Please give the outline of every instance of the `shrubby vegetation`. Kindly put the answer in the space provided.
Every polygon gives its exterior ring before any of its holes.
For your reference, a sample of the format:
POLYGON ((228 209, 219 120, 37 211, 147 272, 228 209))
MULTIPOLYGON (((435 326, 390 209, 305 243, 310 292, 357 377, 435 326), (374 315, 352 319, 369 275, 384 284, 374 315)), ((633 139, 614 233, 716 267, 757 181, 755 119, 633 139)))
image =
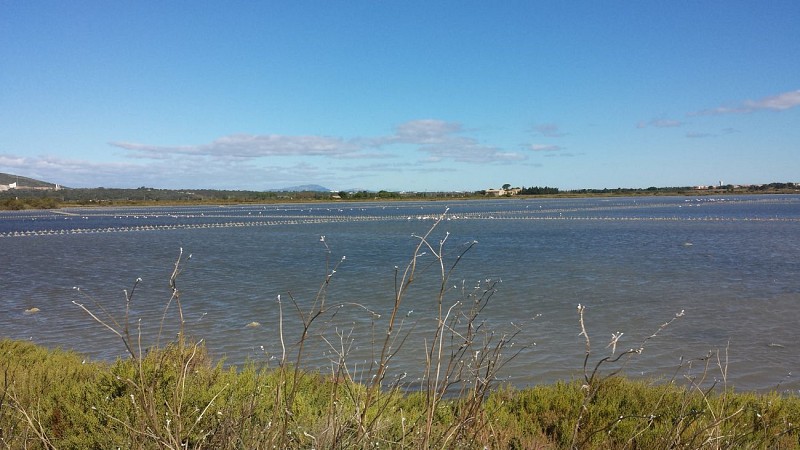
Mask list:
POLYGON ((378 191, 377 193, 364 190, 353 192, 341 191, 337 194, 341 200, 362 200, 385 199, 399 199, 405 197, 413 197, 413 195, 406 194, 404 195, 398 192, 394 192, 383 190, 378 191))
POLYGON ((546 187, 548 186, 542 187, 537 186, 535 187, 527 187, 527 188, 523 186, 520 191, 518 195, 552 195, 557 194, 561 191, 557 188, 546 187))
MULTIPOLYGON (((366 412, 367 422, 360 422, 366 386, 338 380, 334 376, 304 372, 296 379, 279 370, 252 364, 234 370, 211 362, 200 345, 174 343, 147 354, 143 360, 125 359, 113 363, 85 362, 80 355, 59 350, 46 350, 26 342, 1 340, 0 348, 0 442, 6 448, 273 448, 422 448, 426 410, 425 392, 381 391, 373 406, 366 412), (286 405, 285 391, 297 390, 291 405, 286 405), (368 434, 360 427, 372 423, 368 434)), ((670 383, 650 383, 613 377, 597 381, 592 399, 586 403, 586 389, 580 381, 520 389, 503 388, 494 391, 474 410, 468 398, 443 400, 437 405, 427 448, 711 448, 800 448, 800 398, 777 395, 702 391, 670 383)))
POLYGON ((0 209, 11 210, 40 209, 51 209, 59 207, 60 203, 55 199, 51 197, 26 197, 21 198, 7 198, 3 200, 0 200, 0 209))
POLYGON ((800 184, 796 183, 771 183, 769 184, 759 185, 747 187, 749 191, 763 192, 766 191, 774 191, 795 190, 800 188, 800 184))
POLYGON ((30 190, 19 189, 0 192, 0 209, 46 209, 73 206, 124 206, 135 205, 139 206, 185 204, 236 204, 349 200, 380 200, 413 199, 458 198, 478 197, 477 193, 439 192, 404 193, 381 190, 377 192, 366 191, 348 192, 343 191, 338 193, 313 191, 287 192, 216 190, 175 190, 142 187, 135 189, 90 188, 74 189, 62 189, 58 191, 30 190))
POLYGON ((580 189, 569 191, 573 194, 586 195, 656 195, 660 194, 671 195, 683 195, 687 194, 700 195, 705 191, 698 190, 692 187, 649 187, 645 189, 625 188, 615 188, 611 189, 607 188, 601 189, 580 189))
MULTIPOLYGON (((381 190, 376 192, 368 190, 331 192, 319 191, 282 192, 272 191, 220 190, 205 189, 185 190, 157 189, 143 186, 135 189, 103 188, 90 188, 50 190, 18 189, 0 191, 0 209, 12 210, 27 209, 48 209, 70 206, 105 206, 193 204, 223 204, 334 201, 412 200, 485 198, 488 191, 462 192, 447 191, 435 192, 404 192, 381 190)), ((771 183, 757 186, 710 186, 700 189, 693 187, 651 187, 644 189, 633 188, 560 190, 559 188, 544 186, 521 187, 516 196, 610 196, 665 195, 705 195, 723 192, 733 194, 780 193, 796 193, 800 188, 794 183, 771 183)))
POLYGON ((620 376, 628 360, 639 355, 653 337, 668 330, 671 323, 683 316, 681 311, 640 342, 639 348, 616 352, 617 334, 603 351, 596 351, 584 324, 584 308, 579 304, 575 327, 585 341, 582 379, 519 390, 498 383, 503 366, 520 353, 512 347, 522 328, 505 332, 490 327, 482 316, 495 291, 490 281, 473 288, 452 291, 451 275, 469 248, 447 257, 447 234, 437 240, 434 226, 418 239, 408 266, 396 269, 394 303, 385 311, 370 311, 362 305, 334 303, 327 296, 342 259, 326 261, 326 275, 313 299, 278 298, 280 322, 277 338, 283 350, 276 363, 256 360, 236 369, 211 361, 202 342, 192 338, 184 325, 181 293, 176 282, 182 269, 182 254, 174 264, 163 319, 176 322, 179 331, 172 341, 143 348, 130 309, 139 279, 125 295, 124 313, 114 318, 100 302, 72 302, 121 340, 129 355, 114 362, 89 361, 75 353, 38 347, 28 342, 0 339, 0 443, 7 448, 210 448, 219 449, 264 448, 610 448, 800 448, 800 398, 770 394, 735 393, 724 386, 727 370, 724 353, 714 352, 691 362, 692 371, 679 366, 672 378, 653 381, 630 380, 620 376), (354 365, 349 359, 352 342, 341 328, 327 337, 320 324, 330 322, 343 307, 356 307, 372 317, 373 341, 374 362, 366 367, 354 365), (434 272, 434 290, 423 299, 434 306, 433 328, 421 348, 404 348, 409 326, 402 315, 411 285, 434 272), (412 387, 387 369, 400 350, 424 354, 426 362, 421 380, 412 387), (329 339, 333 353, 330 372, 304 370, 305 346, 314 335, 329 339), (299 326, 299 336, 283 337, 283 323, 293 319, 299 326))

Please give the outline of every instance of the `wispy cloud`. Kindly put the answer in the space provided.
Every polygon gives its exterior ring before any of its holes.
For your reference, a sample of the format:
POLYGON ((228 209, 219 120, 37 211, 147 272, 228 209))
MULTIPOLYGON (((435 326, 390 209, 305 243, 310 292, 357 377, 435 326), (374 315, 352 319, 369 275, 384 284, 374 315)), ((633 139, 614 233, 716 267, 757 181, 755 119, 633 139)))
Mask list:
POLYGON ((425 172, 453 172, 457 170, 452 167, 432 167, 425 164, 427 161, 422 161, 419 163, 413 163, 391 164, 381 163, 350 166, 341 169, 346 169, 349 173, 356 172, 368 173, 379 172, 392 172, 394 173, 408 171, 413 171, 414 173, 425 172))
POLYGON ((687 114, 693 116, 716 115, 750 113, 763 110, 782 111, 800 106, 800 90, 794 90, 755 100, 746 100, 737 105, 731 106, 720 106, 687 114))
POLYGON ((680 127, 684 125, 684 123, 680 121, 671 119, 659 118, 660 119, 655 119, 645 122, 639 122, 636 127, 641 129, 649 127, 662 128, 671 128, 680 127))
POLYGON ((387 142, 407 143, 425 145, 435 145, 445 143, 449 140, 449 137, 461 132, 462 128, 461 124, 434 119, 422 119, 407 122, 396 126, 394 134, 386 138, 387 142))
POLYGON ((0 155, 0 166, 3 170, 12 169, 25 169, 25 173, 43 173, 55 171, 59 172, 92 175, 100 168, 114 168, 120 170, 128 170, 138 167, 136 164, 117 162, 100 163, 52 156, 47 155, 36 157, 21 157, 5 154, 7 155, 0 155))
POLYGON ((715 133, 698 131, 692 132, 687 132, 685 136, 691 139, 698 139, 716 137, 723 136, 739 132, 735 129, 731 128, 724 128, 715 133))
POLYGON ((255 164, 248 161, 232 161, 227 164, 209 164, 207 159, 189 158, 176 158, 166 163, 162 160, 133 159, 123 162, 99 162, 50 156, 24 157, 0 153, 0 172, 14 173, 71 187, 137 187, 142 185, 165 188, 259 189, 277 188, 312 180, 323 183, 336 178, 329 168, 301 162, 282 165, 276 164, 255 164))
POLYGON ((714 135, 710 133, 698 132, 689 132, 685 134, 687 138, 702 138, 713 137, 714 135))
POLYGON ((83 160, 58 157, 47 155, 35 157, 21 157, 8 154, 0 155, 0 172, 9 172, 69 186, 84 186, 81 180, 92 180, 95 186, 118 186, 121 179, 130 179, 132 174, 138 174, 144 171, 140 164, 125 162, 110 162, 100 163, 83 160))
POLYGON ((218 158, 252 158, 276 156, 314 156, 345 157, 359 151, 359 146, 351 142, 338 138, 317 136, 258 135, 239 134, 221 137, 208 144, 183 146, 163 146, 124 142, 113 142, 109 144, 133 152, 133 156, 142 156, 161 160, 165 155, 185 155, 206 156, 218 158))
POLYGON ((532 126, 531 128, 534 133, 546 137, 562 137, 568 134, 560 130, 560 126, 556 124, 552 123, 546 123, 544 124, 537 124, 532 126))
POLYGON ((765 109, 781 111, 789 109, 800 105, 800 90, 796 90, 783 93, 773 96, 754 101, 746 101, 745 104, 748 108, 754 109, 765 109))
POLYGON ((464 135, 461 123, 430 119, 408 121, 396 126, 391 134, 377 137, 359 137, 348 139, 337 137, 308 135, 304 136, 279 135, 275 134, 263 135, 238 134, 221 137, 207 144, 179 146, 166 146, 117 141, 109 144, 128 151, 130 157, 160 160, 178 157, 192 157, 231 160, 249 160, 268 157, 319 157, 339 159, 371 159, 397 156, 385 149, 399 145, 415 145, 419 151, 428 155, 427 161, 440 161, 449 160, 457 162, 486 163, 524 160, 526 155, 482 144, 477 139, 464 135))
POLYGON ((528 147, 530 151, 539 152, 553 152, 563 150, 563 147, 558 145, 538 144, 532 144, 528 147))
POLYGON ((426 152, 432 157, 434 161, 451 160, 456 162, 475 163, 490 163, 519 161, 526 160, 525 156, 519 153, 506 151, 496 148, 479 144, 471 139, 460 139, 456 138, 440 144, 420 147, 420 150, 426 152))
POLYGON ((0 155, 0 167, 18 168, 25 167, 26 165, 27 158, 19 157, 11 155, 0 155))
POLYGON ((466 163, 497 163, 515 161, 520 161, 526 159, 525 155, 515 152, 503 150, 497 147, 481 144, 477 139, 463 135, 463 128, 460 123, 431 119, 423 119, 404 123, 395 127, 394 134, 379 139, 375 142, 381 145, 400 144, 417 145, 420 151, 428 154, 427 162, 439 162, 447 160, 466 163))
POLYGON ((127 159, 117 162, 102 162, 45 156, 23 157, 11 154, 0 154, 0 171, 22 174, 75 187, 136 187, 141 185, 176 188, 229 188, 268 189, 312 181, 322 184, 352 183, 350 174, 357 173, 364 179, 374 178, 377 185, 386 171, 450 171, 459 168, 453 163, 478 165, 519 163, 528 159, 526 152, 509 150, 481 142, 459 123, 433 119, 423 119, 401 123, 383 136, 360 136, 351 138, 332 136, 264 134, 234 134, 220 137, 210 142, 191 145, 163 145, 120 140, 109 143, 112 147, 123 150, 127 159), (416 160, 399 159, 410 151, 417 151, 416 160))

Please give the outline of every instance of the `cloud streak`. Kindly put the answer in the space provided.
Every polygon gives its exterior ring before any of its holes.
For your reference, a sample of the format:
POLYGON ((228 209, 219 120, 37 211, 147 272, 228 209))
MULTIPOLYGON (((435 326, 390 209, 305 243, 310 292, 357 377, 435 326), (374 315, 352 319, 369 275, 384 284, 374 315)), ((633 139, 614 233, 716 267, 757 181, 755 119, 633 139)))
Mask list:
POLYGON ((166 155, 205 156, 220 158, 253 158, 277 156, 312 156, 345 157, 352 155, 360 150, 358 145, 342 139, 322 136, 309 136, 263 135, 236 134, 219 138, 208 144, 189 146, 163 146, 124 142, 111 142, 110 145, 133 152, 133 156, 161 159, 166 155))
POLYGON ((546 137, 562 137, 568 134, 561 131, 559 125, 552 123, 547 123, 545 124, 541 124, 533 125, 532 128, 533 132, 539 135, 546 137))
POLYGON ((738 105, 732 106, 720 106, 695 112, 689 113, 690 116, 700 116, 751 113, 764 110, 780 112, 800 106, 800 89, 762 98, 757 100, 747 100, 738 105))
POLYGON ((683 126, 685 124, 682 122, 677 120, 667 119, 662 118, 660 119, 654 119, 648 122, 640 122, 637 124, 637 128, 641 129, 649 127, 662 128, 674 128, 683 126))
POLYGON ((520 153, 503 150, 497 147, 481 144, 477 139, 464 135, 463 128, 460 123, 431 119, 424 119, 406 122, 395 127, 392 133, 385 136, 348 139, 326 136, 255 135, 239 134, 220 137, 208 144, 179 146, 165 146, 117 141, 109 144, 130 152, 130 157, 161 160, 179 157, 192 157, 228 160, 248 160, 273 157, 318 157, 338 159, 370 159, 396 157, 391 151, 391 147, 407 145, 416 146, 418 151, 428 155, 424 161, 431 162, 450 161, 468 163, 498 163, 524 160, 526 156, 520 153))
POLYGON ((68 186, 86 186, 85 181, 92 180, 93 187, 102 186, 118 186, 120 180, 130 179, 132 174, 144 173, 142 164, 123 162, 114 162, 100 163, 77 159, 64 158, 47 155, 35 157, 20 157, 13 155, 5 154, 0 156, 0 171, 21 174, 32 178, 45 180, 68 186))
POLYGON ((698 138, 702 138, 713 137, 714 135, 710 133, 700 132, 690 132, 686 133, 686 138, 691 138, 695 139, 698 138))
POLYGON ((222 189, 247 187, 256 190, 281 187, 313 181, 322 184, 352 183, 352 175, 356 173, 363 179, 379 186, 387 172, 444 172, 457 170, 462 165, 498 165, 519 163, 528 159, 526 152, 508 150, 482 142, 467 133, 461 123, 432 119, 423 119, 401 123, 382 136, 349 138, 330 136, 263 134, 232 134, 196 145, 163 145, 126 141, 109 142, 110 146, 124 151, 125 160, 114 162, 93 162, 77 158, 73 159, 48 156, 31 157, 0 153, 0 172, 19 173, 73 187, 131 187, 146 186, 177 188, 211 188, 222 189), (411 152, 416 152, 417 159, 400 158, 411 152))
POLYGON ((530 151, 539 152, 553 152, 563 150, 563 147, 558 145, 536 144, 532 144, 528 147, 530 151))
POLYGON ((482 144, 474 138, 462 135, 464 131, 461 124, 456 122, 450 122, 434 119, 421 119, 404 123, 395 127, 393 134, 372 140, 370 144, 377 148, 381 148, 394 145, 410 145, 417 146, 419 151, 429 155, 420 162, 431 163, 450 161, 465 163, 482 163, 486 164, 519 161, 526 159, 525 155, 515 152, 505 151, 497 147, 482 144))
POLYGON ((22 157, 0 153, 0 172, 17 173, 71 187, 112 187, 129 188, 143 185, 164 188, 199 188, 222 189, 255 189, 278 188, 311 180, 327 183, 337 178, 329 168, 301 162, 286 164, 255 164, 248 162, 234 162, 227 164, 208 164, 208 160, 192 158, 176 158, 166 163, 162 160, 135 159, 125 162, 92 162, 87 160, 62 158, 50 156, 22 157))

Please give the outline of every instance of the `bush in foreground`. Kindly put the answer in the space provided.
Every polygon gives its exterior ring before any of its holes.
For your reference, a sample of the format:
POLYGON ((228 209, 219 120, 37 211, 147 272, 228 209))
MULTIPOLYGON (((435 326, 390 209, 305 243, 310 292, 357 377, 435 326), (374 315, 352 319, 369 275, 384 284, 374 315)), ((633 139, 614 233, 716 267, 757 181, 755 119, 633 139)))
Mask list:
MULTIPOLYGON (((287 412, 277 393, 292 387, 278 369, 260 369, 252 364, 237 370, 212 364, 204 355, 203 346, 187 346, 188 355, 171 346, 149 353, 140 364, 129 358, 112 363, 87 362, 78 354, 57 350, 47 350, 25 341, 1 340, 0 345, 1 374, 0 411, 0 440, 5 448, 327 448, 419 448, 426 415, 424 393, 381 392, 377 407, 368 414, 378 421, 369 437, 358 438, 358 402, 351 401, 365 391, 366 386, 335 381, 331 376, 303 372, 299 378, 289 426, 281 426, 287 412)), ((654 384, 614 377, 602 380, 592 401, 585 405, 582 382, 560 383, 523 389, 502 388, 490 394, 469 421, 454 430, 452 426, 469 403, 463 399, 444 399, 438 406, 428 447, 485 448, 800 448, 800 399, 773 394, 705 393, 670 384, 654 384), (584 420, 573 442, 574 429, 581 414, 584 420)))

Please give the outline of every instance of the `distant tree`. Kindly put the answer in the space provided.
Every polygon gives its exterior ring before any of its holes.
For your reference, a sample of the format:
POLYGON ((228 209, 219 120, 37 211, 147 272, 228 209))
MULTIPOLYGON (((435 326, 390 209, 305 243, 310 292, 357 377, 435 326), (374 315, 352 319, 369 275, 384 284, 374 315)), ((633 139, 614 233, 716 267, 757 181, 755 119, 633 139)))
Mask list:
POLYGON ((510 189, 511 185, 507 183, 505 184, 503 184, 502 187, 503 190, 507 190, 510 189))
POLYGON ((351 198, 356 199, 369 199, 374 197, 374 194, 364 190, 356 192, 355 192, 350 195, 351 198))
POLYGON ((382 198, 398 198, 399 194, 395 192, 392 192, 384 190, 380 190, 377 194, 377 197, 382 198))
POLYGON ((518 194, 525 195, 534 195, 555 194, 559 194, 559 188, 553 188, 545 186, 546 187, 529 187, 527 188, 523 186, 518 194))

